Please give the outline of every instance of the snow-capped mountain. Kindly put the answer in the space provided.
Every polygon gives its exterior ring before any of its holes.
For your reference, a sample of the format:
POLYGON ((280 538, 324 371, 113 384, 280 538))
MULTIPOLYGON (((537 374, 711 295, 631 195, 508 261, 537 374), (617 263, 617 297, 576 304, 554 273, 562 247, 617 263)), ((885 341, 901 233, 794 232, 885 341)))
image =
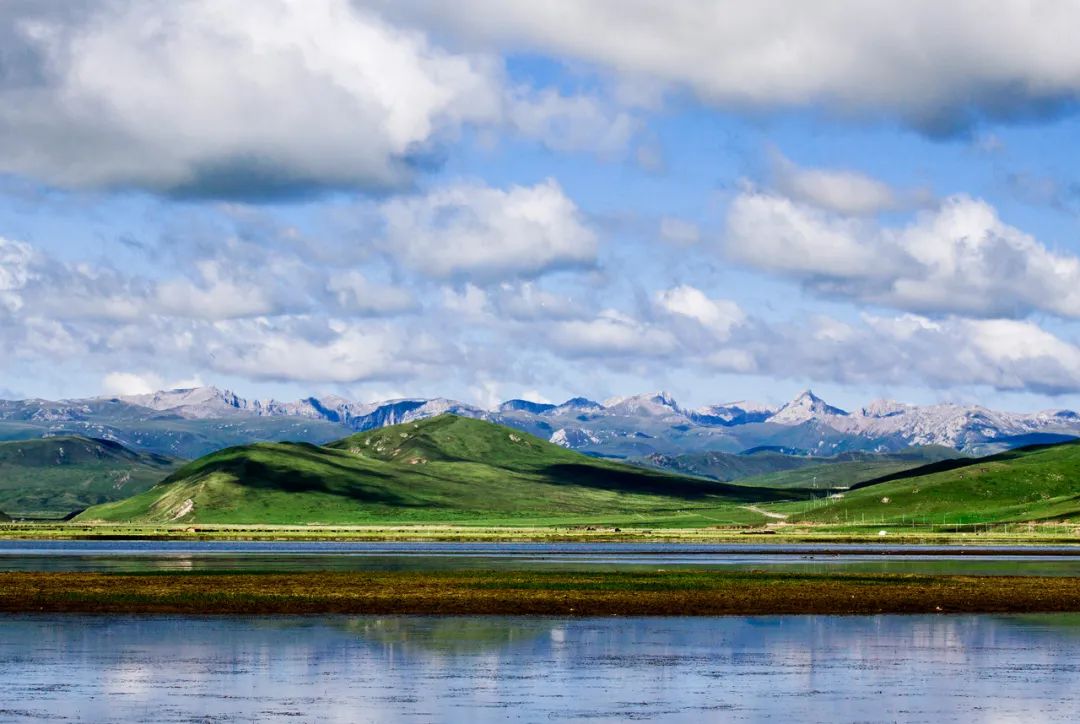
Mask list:
POLYGON ((119 397, 58 401, 35 400, 0 401, 0 433, 11 437, 74 432, 107 438, 170 454, 201 454, 217 445, 268 439, 291 439, 322 442, 354 432, 421 419, 448 412, 513 426, 567 447, 601 455, 630 457, 698 451, 739 452, 754 448, 797 449, 813 455, 831 455, 848 451, 896 451, 912 445, 935 445, 982 453, 1035 442, 1044 442, 1080 435, 1080 415, 1070 410, 1051 410, 1027 414, 994 411, 981 406, 949 404, 918 406, 880 399, 850 413, 827 403, 808 389, 778 409, 754 402, 733 402, 692 409, 682 408, 670 394, 660 392, 608 399, 603 404, 580 396, 557 405, 514 399, 489 410, 450 399, 409 398, 362 404, 339 396, 311 397, 289 402, 246 399, 229 390, 201 387, 119 397))
POLYGON ((660 417, 685 416, 683 412, 673 398, 667 392, 660 392, 613 398, 605 401, 602 406, 605 414, 626 416, 630 417, 641 416, 660 417))
POLYGON ((215 418, 253 409, 247 400, 238 397, 235 393, 209 386, 195 388, 166 390, 150 393, 121 396, 116 399, 123 402, 161 412, 168 412, 190 419, 215 418))
POLYGON ((773 414, 768 416, 766 420, 773 423, 789 425, 798 424, 817 419, 842 417, 848 415, 845 411, 839 408, 831 406, 808 389, 786 404, 773 414))

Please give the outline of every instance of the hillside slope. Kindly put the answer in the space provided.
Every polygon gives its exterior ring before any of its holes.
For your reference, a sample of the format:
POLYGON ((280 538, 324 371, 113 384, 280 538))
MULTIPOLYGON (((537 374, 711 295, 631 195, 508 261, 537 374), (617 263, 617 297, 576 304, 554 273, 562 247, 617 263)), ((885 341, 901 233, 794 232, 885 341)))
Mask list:
POLYGON ((149 491, 120 502, 95 507, 80 515, 78 520, 226 523, 345 523, 564 519, 601 514, 630 516, 726 506, 739 510, 738 505, 794 497, 776 491, 746 488, 697 478, 679 476, 591 458, 510 428, 480 420, 446 415, 357 434, 323 447, 293 443, 259 444, 227 449, 192 462, 149 491))
POLYGON ((148 489, 176 469, 179 461, 161 456, 135 452, 115 442, 81 437, 63 436, 33 440, 0 442, 0 508, 10 515, 34 517, 61 517, 88 506, 122 499, 148 489))
POLYGON ((631 462, 676 473, 707 477, 721 481, 764 487, 821 489, 844 488, 869 480, 919 467, 928 463, 961 457, 960 453, 950 448, 928 446, 911 448, 902 452, 878 453, 853 451, 827 457, 792 454, 771 450, 735 454, 720 452, 690 453, 676 456, 654 455, 631 462))
POLYGON ((1054 445, 1023 448, 983 458, 940 462, 863 483, 837 498, 807 510, 805 505, 789 506, 792 521, 901 523, 956 524, 1080 519, 1080 441, 1054 445))

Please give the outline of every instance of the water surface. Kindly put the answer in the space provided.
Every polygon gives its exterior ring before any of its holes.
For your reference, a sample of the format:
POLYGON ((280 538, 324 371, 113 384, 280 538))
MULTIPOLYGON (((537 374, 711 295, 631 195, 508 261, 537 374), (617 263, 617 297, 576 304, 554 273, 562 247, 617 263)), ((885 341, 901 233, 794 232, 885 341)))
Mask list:
POLYGON ((1080 576, 1080 547, 950 547, 856 544, 752 545, 741 544, 543 543, 299 542, 177 541, 0 541, 0 571, 94 571, 117 572, 167 571, 349 571, 501 569, 531 567, 555 570, 669 569, 676 567, 706 567, 721 570, 767 569, 775 571, 826 573, 830 572, 1080 576))
POLYGON ((31 616, 0 616, 0 722, 66 718, 73 721, 407 721, 476 723, 494 721, 770 721, 1069 722, 1080 710, 1080 618, 1054 615, 1017 617, 941 616, 573 619, 383 617, 274 618, 31 616))

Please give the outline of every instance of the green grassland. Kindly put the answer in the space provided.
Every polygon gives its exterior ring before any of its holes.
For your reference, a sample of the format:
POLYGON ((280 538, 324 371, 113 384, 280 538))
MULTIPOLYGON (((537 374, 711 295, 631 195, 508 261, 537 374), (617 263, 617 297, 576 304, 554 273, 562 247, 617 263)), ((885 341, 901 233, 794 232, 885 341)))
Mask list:
POLYGON ((828 459, 823 463, 792 470, 743 478, 738 481, 740 485, 745 485, 776 488, 800 488, 821 492, 847 489, 872 480, 902 472, 918 469, 929 463, 950 459, 942 455, 928 454, 898 454, 869 455, 863 454, 840 456, 828 459))
POLYGON ((0 442, 0 508, 10 515, 21 517, 59 518, 92 505, 123 499, 146 490, 177 468, 178 461, 158 455, 134 452, 112 441, 70 436, 0 442))
MULTIPOLYGON (((448 415, 357 434, 324 446, 301 443, 261 443, 222 450, 185 465, 157 485, 125 499, 91 507, 62 529, 69 535, 118 535, 298 538, 532 540, 720 540, 724 539, 855 540, 877 535, 880 529, 913 540, 937 540, 979 532, 1004 542, 1075 541, 1080 520, 1080 442, 1020 449, 985 458, 945 460, 910 469, 917 456, 895 455, 882 459, 859 456, 731 484, 585 456, 513 429, 482 421, 448 415)), ((4 523, 0 535, 56 536, 60 532, 4 523)))
POLYGON ((737 454, 718 452, 690 453, 672 456, 656 455, 633 462, 662 469, 668 472, 707 477, 725 482, 736 482, 741 485, 778 488, 815 488, 820 490, 849 487, 857 483, 915 468, 933 462, 963 457, 957 450, 936 446, 924 446, 893 453, 849 452, 827 457, 789 454, 769 450, 737 454))
POLYGON ((941 462, 862 483, 838 497, 823 497, 809 502, 771 506, 770 511, 786 514, 791 523, 964 526, 968 525, 1080 520, 1080 441, 1024 448, 983 458, 941 462))
POLYGON ((483 525, 552 525, 572 521, 651 525, 663 521, 675 526, 753 523, 765 519, 749 506, 801 497, 798 492, 751 488, 640 468, 585 456, 524 433, 484 421, 447 415, 358 434, 325 446, 293 443, 257 444, 226 449, 187 464, 152 489, 128 499, 89 508, 75 522, 104 521, 256 524, 469 523, 483 525))

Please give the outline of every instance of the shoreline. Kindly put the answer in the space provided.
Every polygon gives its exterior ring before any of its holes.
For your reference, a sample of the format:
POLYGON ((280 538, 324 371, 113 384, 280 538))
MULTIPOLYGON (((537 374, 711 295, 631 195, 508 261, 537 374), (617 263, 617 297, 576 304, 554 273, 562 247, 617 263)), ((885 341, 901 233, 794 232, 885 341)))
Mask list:
POLYGON ((779 524, 763 528, 641 528, 635 527, 535 525, 529 526, 431 524, 323 526, 313 525, 131 525, 20 523, 0 523, 0 540, 199 541, 288 541, 518 543, 611 543, 748 544, 766 546, 801 544, 862 544, 950 546, 1008 545, 1037 548, 1041 546, 1080 546, 1080 526, 1069 524, 1014 525, 1012 529, 984 528, 957 530, 930 528, 914 530, 906 526, 875 526, 859 529, 779 524))
POLYGON ((281 615, 285 614, 422 615, 699 616, 777 614, 852 615, 948 613, 1025 613, 1080 612, 1080 578, 858 574, 723 573, 673 570, 650 572, 436 572, 190 573, 0 573, 0 613, 161 614, 210 615, 281 615))

